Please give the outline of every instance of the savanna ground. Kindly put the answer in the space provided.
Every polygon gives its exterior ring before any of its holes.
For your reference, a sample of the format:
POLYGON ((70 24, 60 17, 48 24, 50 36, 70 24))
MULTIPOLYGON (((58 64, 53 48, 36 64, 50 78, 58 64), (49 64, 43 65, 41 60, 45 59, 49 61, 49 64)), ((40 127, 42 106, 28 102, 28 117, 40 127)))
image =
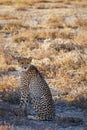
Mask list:
POLYGON ((29 0, 31 1, 25 0, 0 0, 0 130, 4 129, 5 130, 20 130, 18 129, 25 130, 23 129, 30 130, 74 130, 87 130, 87 86, 87 0, 29 0), (27 57, 27 58, 31 56, 33 59, 32 64, 38 67, 38 69, 42 72, 48 83, 51 88, 54 101, 55 101, 56 111, 57 115, 61 118, 57 123, 50 122, 28 121, 25 117, 19 118, 13 114, 12 110, 16 108, 19 102, 20 97, 19 90, 19 77, 18 73, 19 67, 17 61, 11 56, 20 57, 27 57), (79 121, 82 120, 82 122, 79 121))

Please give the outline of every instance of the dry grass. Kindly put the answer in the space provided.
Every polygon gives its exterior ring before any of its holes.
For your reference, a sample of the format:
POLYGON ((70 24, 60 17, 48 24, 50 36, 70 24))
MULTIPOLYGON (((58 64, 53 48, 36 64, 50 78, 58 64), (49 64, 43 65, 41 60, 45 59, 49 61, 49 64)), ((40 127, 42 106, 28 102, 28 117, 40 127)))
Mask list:
POLYGON ((2 26, 2 32, 7 33, 5 32, 10 33, 15 33, 16 32, 17 34, 17 30, 19 30, 22 26, 22 24, 20 20, 10 20, 12 21, 7 24, 3 25, 2 26))
POLYGON ((64 2, 64 0, 62 1, 66 4, 69 4, 78 6, 83 7, 87 7, 87 1, 85 0, 65 0, 64 2))
POLYGON ((56 4, 58 3, 53 3, 53 5, 50 1, 47 5, 46 3, 48 2, 42 1, 44 2, 39 2, 33 3, 33 1, 31 5, 33 6, 30 6, 36 9, 53 9, 57 8, 55 9, 60 8, 66 8, 66 5, 62 5, 64 4, 60 5, 56 4))
MULTIPOLYGON (((31 6, 36 4, 36 8, 38 6, 37 3, 41 3, 40 4, 39 8, 43 3, 53 3, 54 1, 52 0, 43 0, 45 1, 39 0, 28 0, 30 1, 22 0, 0 0, 0 4, 7 4, 18 3, 27 4, 31 5, 31 6)), ((72 1, 68 0, 57 0, 59 1, 55 0, 55 2, 56 3, 69 4, 83 7, 87 7, 87 1, 85 0, 70 0, 72 1)), ((43 5, 44 7, 47 5, 43 5)), ((56 9, 56 4, 55 7, 56 9)), ((50 8, 49 6, 48 8, 50 8)))
POLYGON ((13 58, 12 57, 9 53, 10 52, 9 49, 7 51, 4 47, 5 45, 3 42, 3 45, 0 45, 0 73, 2 73, 6 71, 6 72, 9 71, 14 71, 16 67, 15 66, 13 62, 13 58))
POLYGON ((0 4, 11 4, 13 2, 10 0, 0 0, 0 4))
POLYGON ((4 48, 3 47, 5 41, 2 34, 1 36, 0 34, 0 55, 1 53, 2 52, 4 48))
POLYGON ((78 27, 85 29, 83 30, 87 30, 87 18, 77 18, 77 20, 75 22, 77 26, 80 26, 78 27))
POLYGON ((37 30, 33 29, 29 29, 29 31, 24 30, 26 31, 21 31, 17 36, 16 34, 13 38, 13 41, 16 42, 20 43, 20 42, 24 41, 28 42, 29 41, 34 41, 43 40, 49 38, 55 38, 55 36, 56 38, 55 33, 57 33, 57 31, 55 32, 50 32, 49 30, 39 29, 37 30))
POLYGON ((21 48, 22 45, 22 48, 26 48, 24 49, 29 48, 31 50, 40 48, 39 47, 39 43, 36 41, 34 41, 38 38, 36 38, 37 36, 34 31, 28 31, 20 33, 19 34, 14 36, 12 40, 14 40, 12 41, 16 43, 17 46, 18 44, 21 48))
POLYGON ((14 89, 19 86, 19 79, 14 76, 15 75, 9 75, 11 76, 8 75, 6 76, 4 76, 0 77, 0 91, 7 91, 9 89, 14 89))
POLYGON ((13 38, 13 42, 21 43, 22 42, 32 42, 32 43, 36 41, 40 41, 39 42, 44 40, 47 39, 55 39, 59 38, 68 39, 73 39, 75 34, 74 35, 74 31, 71 29, 66 29, 68 28, 61 30, 56 29, 55 31, 54 28, 51 32, 50 29, 36 29, 38 30, 34 29, 29 29, 29 31, 25 30, 20 31, 22 30, 20 30, 19 34, 15 35, 13 38))
POLYGON ((18 18, 9 14, 2 14, 4 15, 0 15, 0 20, 7 20, 16 19, 18 18))
POLYGON ((37 2, 42 2, 39 0, 28 0, 30 1, 22 0, 0 0, 0 4, 10 4, 14 3, 18 4, 16 3, 29 4, 31 5, 37 2))
POLYGON ((80 34, 75 37, 75 42, 83 49, 87 49, 87 31, 82 31, 84 32, 80 34))
POLYGON ((5 101, 12 103, 17 103, 18 105, 19 102, 20 94, 18 86, 19 86, 19 79, 12 75, 9 76, 9 75, 5 76, 2 76, 0 79, 0 92, 2 96, 2 100, 5 101))
POLYGON ((27 9, 28 7, 29 9, 29 4, 28 6, 25 2, 25 4, 21 3, 19 7, 19 3, 18 5, 16 5, 15 9, 18 11, 26 11, 27 9))
MULTIPOLYGON (((51 79, 50 84, 52 86, 56 89, 61 93, 62 99, 66 100, 66 101, 74 103, 76 105, 78 101, 78 106, 82 107, 81 106, 81 104, 83 104, 83 108, 86 108, 86 105, 85 105, 87 97, 87 91, 86 87, 87 83, 87 56, 83 54, 78 53, 79 49, 80 48, 76 48, 78 49, 78 51, 74 49, 77 47, 79 46, 76 45, 75 47, 75 44, 68 44, 68 41, 66 44, 60 43, 58 45, 58 42, 56 43, 50 44, 50 40, 49 43, 49 47, 45 48, 47 47, 45 46, 47 43, 46 44, 42 46, 44 52, 44 56, 40 58, 44 60, 40 60, 40 70, 45 74, 48 79, 51 79), (58 49, 55 49, 59 52, 57 53, 54 51, 55 47, 58 47, 58 49), (85 103, 81 103, 82 99, 85 100, 85 103), (53 44, 55 45, 53 47, 53 44), (85 63, 83 61, 84 59, 85 63), (50 49, 52 48, 53 50, 50 49), (68 45, 68 49, 67 47, 68 45), (52 54, 51 52, 52 50, 52 54), (57 55, 58 53, 58 57, 57 55), (82 89, 83 87, 83 91, 82 89), (58 46, 55 46, 56 45, 58 46), (48 50, 50 51, 47 51, 48 50), (66 50, 68 51, 65 51, 66 50)), ((42 53, 39 53, 39 57, 41 54, 42 53)), ((35 54, 37 55, 36 52, 35 54)))
POLYGON ((66 28, 64 29, 59 31, 59 35, 57 35, 61 38, 66 39, 73 39, 75 35, 74 31, 71 29, 66 28))
MULTIPOLYGON (((58 73, 56 76, 54 80, 52 82, 51 80, 51 85, 55 86, 56 89, 59 90, 60 94, 61 92, 61 99, 73 104, 85 109, 86 107, 87 109, 87 90, 86 88, 87 84, 86 80, 87 82, 87 68, 84 64, 84 66, 79 68, 80 69, 76 68, 77 69, 73 68, 71 70, 71 68, 69 65, 67 69, 66 67, 59 68, 58 71, 57 70, 54 72, 59 72, 58 73)), ((70 62, 69 63, 70 65, 70 62)), ((67 64, 66 65, 67 67, 67 64)))
POLYGON ((47 23, 50 28, 64 28, 64 22, 63 17, 53 16, 49 18, 48 23, 47 23))

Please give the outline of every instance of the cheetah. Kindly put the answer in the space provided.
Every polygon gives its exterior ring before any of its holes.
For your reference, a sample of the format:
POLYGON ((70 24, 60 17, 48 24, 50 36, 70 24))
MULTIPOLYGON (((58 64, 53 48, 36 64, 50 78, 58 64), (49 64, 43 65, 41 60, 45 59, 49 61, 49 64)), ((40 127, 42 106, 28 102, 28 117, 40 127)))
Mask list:
POLYGON ((19 71, 20 81, 20 109, 21 107, 26 116, 27 112, 27 108, 29 103, 31 99, 30 98, 29 91, 29 87, 30 75, 28 73, 28 67, 29 67, 32 60, 32 58, 31 57, 27 58, 21 58, 17 57, 16 60, 17 60, 19 65, 21 68, 19 71))
POLYGON ((20 75, 20 82, 21 80, 20 85, 21 95, 20 108, 24 108, 23 109, 27 114, 27 108, 29 104, 29 99, 31 99, 31 102, 36 112, 36 116, 28 115, 28 119, 41 120, 53 120, 55 116, 55 110, 54 103, 53 101, 51 92, 49 87, 44 78, 37 68, 37 67, 31 64, 30 64, 32 60, 31 56, 30 58, 22 58, 24 59, 19 58, 18 61, 19 64, 21 68, 20 75))

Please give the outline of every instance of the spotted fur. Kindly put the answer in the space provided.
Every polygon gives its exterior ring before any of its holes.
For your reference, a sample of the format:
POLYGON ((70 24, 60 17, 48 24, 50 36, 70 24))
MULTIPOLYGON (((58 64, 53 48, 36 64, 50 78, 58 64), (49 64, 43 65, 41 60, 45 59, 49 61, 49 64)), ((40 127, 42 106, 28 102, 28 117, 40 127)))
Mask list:
MULTIPOLYGON (((30 116, 27 117, 30 119, 46 120, 52 120, 55 116, 54 104, 53 102, 51 93, 49 88, 48 85, 45 80, 42 76, 41 74, 35 66, 33 65, 28 64, 28 65, 25 70, 24 72, 24 70, 20 72, 21 79, 21 83, 20 87, 21 91, 21 101, 20 106, 24 109, 26 110, 28 105, 29 98, 30 96, 31 102, 33 104, 33 108, 34 107, 37 114, 37 116, 36 117, 30 116)), ((26 62, 27 60, 27 59, 23 61, 26 62)), ((19 61, 21 64, 20 60, 19 61)))

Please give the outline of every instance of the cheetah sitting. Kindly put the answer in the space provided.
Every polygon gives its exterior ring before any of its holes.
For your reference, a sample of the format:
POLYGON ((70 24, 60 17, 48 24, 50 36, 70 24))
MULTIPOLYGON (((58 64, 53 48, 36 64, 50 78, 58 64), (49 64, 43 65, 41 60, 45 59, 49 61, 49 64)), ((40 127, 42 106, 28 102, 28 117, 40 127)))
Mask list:
POLYGON ((33 106, 35 109, 37 116, 34 116, 28 115, 28 119, 43 120, 50 120, 54 119, 55 115, 54 103, 53 102, 51 93, 47 83, 46 82, 39 71, 38 70, 34 65, 30 65, 32 58, 22 58, 24 59, 19 58, 18 61, 21 67, 22 68, 20 73, 21 81, 20 88, 21 92, 21 96, 20 107, 24 109, 24 111, 27 111, 28 103, 29 99, 28 97, 32 98, 31 99, 31 104, 32 102, 33 106))

